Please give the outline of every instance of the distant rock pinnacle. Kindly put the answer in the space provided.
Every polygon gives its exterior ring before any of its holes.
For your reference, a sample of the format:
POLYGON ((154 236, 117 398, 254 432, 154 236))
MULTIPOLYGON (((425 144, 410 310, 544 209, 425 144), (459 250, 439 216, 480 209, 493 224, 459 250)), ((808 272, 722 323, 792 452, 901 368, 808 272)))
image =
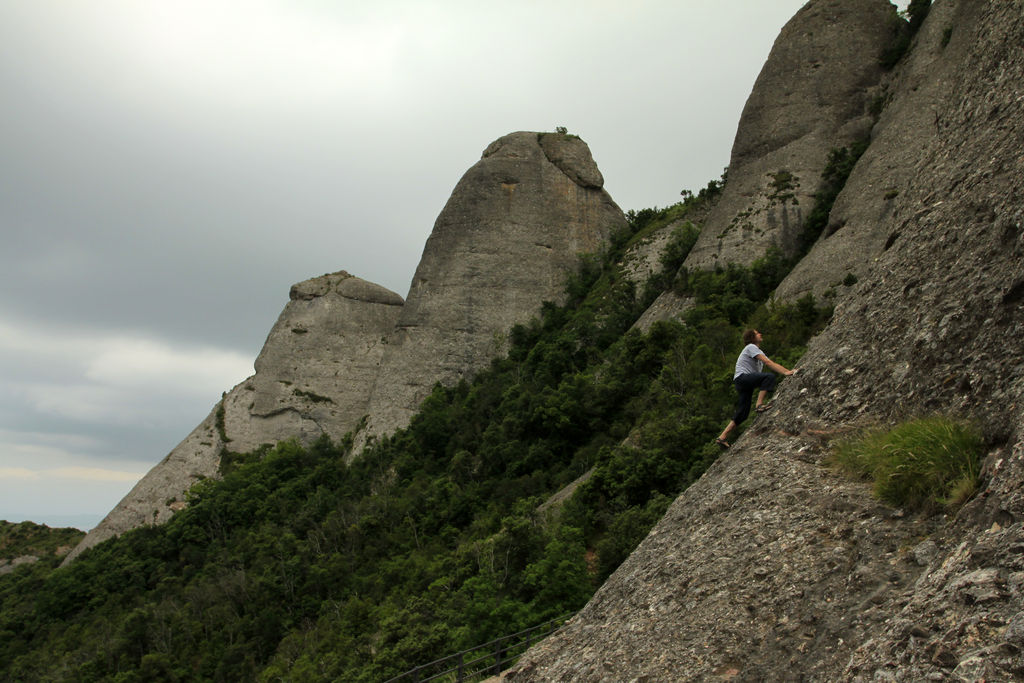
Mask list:
POLYGON ((626 225, 623 213, 603 189, 603 178, 585 143, 573 135, 518 132, 504 136, 487 147, 481 159, 462 178, 438 218, 428 240, 400 318, 386 350, 370 406, 369 435, 383 435, 405 425, 436 382, 451 383, 478 370, 505 350, 505 336, 511 327, 538 313, 542 302, 562 298, 567 276, 577 267, 579 253, 595 253, 603 247, 612 231, 626 225))

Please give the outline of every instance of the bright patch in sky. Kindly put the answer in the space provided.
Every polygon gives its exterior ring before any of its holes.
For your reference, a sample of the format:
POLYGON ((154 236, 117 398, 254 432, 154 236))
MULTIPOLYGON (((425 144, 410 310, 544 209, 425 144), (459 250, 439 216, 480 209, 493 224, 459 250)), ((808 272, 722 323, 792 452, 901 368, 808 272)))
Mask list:
POLYGON ((322 15, 291 3, 263 2, 133 2, 117 2, 115 12, 105 3, 103 12, 95 12, 95 6, 79 7, 72 16, 65 15, 64 20, 93 25, 83 33, 95 40, 87 49, 105 54, 107 65, 130 64, 131 76, 127 68, 123 71, 128 84, 140 74, 155 80, 157 87, 146 90, 163 93, 165 103, 179 97, 222 100, 234 107, 295 105, 312 106, 341 92, 351 95, 386 89, 395 71, 395 59, 406 28, 384 21, 379 16, 341 7, 322 15))
POLYGON ((159 414, 166 406, 137 400, 148 393, 147 399, 162 396, 169 401, 211 401, 252 373, 252 359, 238 352, 224 349, 175 347, 160 341, 130 336, 106 335, 72 329, 48 329, 0 323, 0 367, 4 367, 14 376, 5 391, 10 399, 17 395, 41 412, 75 420, 122 422, 159 420, 159 414), (18 378, 18 366, 49 367, 53 372, 18 378))
POLYGON ((64 467, 47 470, 30 470, 26 468, 0 468, 0 480, 14 479, 38 481, 49 479, 63 479, 87 481, 118 482, 128 482, 134 484, 145 472, 130 472, 84 467, 64 467))

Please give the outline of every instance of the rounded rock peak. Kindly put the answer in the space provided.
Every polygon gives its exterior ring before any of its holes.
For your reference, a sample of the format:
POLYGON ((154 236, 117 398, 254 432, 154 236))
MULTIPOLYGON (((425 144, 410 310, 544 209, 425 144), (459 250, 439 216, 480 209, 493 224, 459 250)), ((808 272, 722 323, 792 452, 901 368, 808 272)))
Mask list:
POLYGON ((303 281, 293 285, 290 290, 289 296, 291 300, 309 300, 324 296, 332 292, 345 298, 368 303, 401 306, 405 303, 401 296, 383 287, 352 275, 343 270, 303 281))
POLYGON ((536 156, 539 151, 538 137, 540 133, 524 131, 519 131, 502 136, 490 144, 484 151, 482 155, 483 159, 494 157, 513 158, 528 158, 536 156))
POLYGON ((593 158, 588 145, 578 136, 561 132, 553 133, 520 131, 503 136, 489 145, 482 154, 483 159, 495 157, 531 159, 536 157, 540 151, 548 161, 554 165, 575 183, 585 188, 599 189, 603 188, 603 176, 593 158))

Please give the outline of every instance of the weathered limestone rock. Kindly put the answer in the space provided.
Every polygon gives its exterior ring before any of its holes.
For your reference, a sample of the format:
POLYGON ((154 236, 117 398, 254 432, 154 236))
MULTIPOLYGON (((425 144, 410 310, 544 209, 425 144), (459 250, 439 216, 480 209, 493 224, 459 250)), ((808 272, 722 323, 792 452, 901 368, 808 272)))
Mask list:
POLYGON ((243 453, 260 446, 292 438, 308 445, 324 434, 337 439, 352 431, 366 414, 369 397, 384 349, 383 339, 393 328, 403 303, 401 296, 342 271, 298 283, 291 288, 290 299, 272 329, 255 364, 256 373, 229 391, 201 424, 144 477, 65 559, 65 565, 90 546, 144 524, 162 524, 185 505, 185 492, 200 479, 218 476, 222 449, 243 453))
MULTIPOLYGON (((626 251, 622 265, 623 275, 636 285, 638 296, 642 293, 643 287, 650 277, 662 271, 661 257, 676 231, 684 229, 685 223, 698 224, 704 216, 696 217, 689 217, 675 221, 651 233, 638 241, 626 251)), ((633 326, 641 331, 646 333, 655 322, 677 318, 687 307, 686 301, 670 290, 663 293, 651 304, 633 326)))
POLYGON ((673 239, 673 231, 683 226, 685 219, 667 225, 651 232, 639 239, 626 250, 621 264, 623 276, 633 282, 639 290, 649 278, 662 271, 661 258, 668 244, 673 239))
POLYGON ((576 268, 578 254, 599 252, 612 231, 626 225, 624 214, 602 188, 603 179, 585 143, 572 135, 519 132, 504 136, 487 147, 480 161, 466 172, 443 209, 426 244, 396 329, 389 339, 369 408, 370 419, 364 436, 384 436, 405 425, 437 381, 448 385, 472 374, 505 350, 503 338, 512 326, 538 314, 542 301, 562 298, 567 275, 576 268))
POLYGON ((773 245, 792 255, 798 246, 798 239, 831 150, 846 146, 866 136, 872 127, 867 91, 882 75, 877 59, 892 38, 894 9, 887 0, 811 0, 790 20, 780 33, 746 103, 738 126, 723 194, 684 265, 690 269, 709 269, 732 262, 748 266, 773 245))
POLYGON ((603 179, 585 143, 574 136, 517 132, 494 142, 459 184, 437 222, 415 276, 408 306, 394 293, 342 271, 296 284, 255 365, 256 373, 227 393, 203 423, 135 486, 116 508, 67 556, 69 562, 84 549, 136 526, 163 522, 184 505, 185 492, 199 479, 217 476, 222 449, 243 452, 292 437, 307 445, 324 434, 338 439, 371 415, 369 434, 383 434, 403 425, 436 381, 449 382, 477 370, 505 348, 501 337, 515 324, 538 312, 542 301, 559 299, 579 254, 602 249, 611 231, 625 225, 625 217, 602 188, 603 179))
MULTIPOLYGON (((1009 348, 1024 330, 1024 53, 1024 1, 948 1, 935 4, 921 31, 917 48, 932 58, 926 69, 913 71, 893 98, 892 128, 915 135, 910 146, 892 145, 885 160, 897 169, 899 195, 883 225, 884 242, 876 250, 864 277, 836 307, 835 321, 809 348, 801 381, 806 391, 794 397, 795 418, 783 427, 798 430, 804 420, 849 421, 857 412, 894 420, 909 413, 938 411, 971 418, 997 448, 985 461, 982 493, 957 515, 927 573, 891 607, 890 622, 859 645, 840 677, 855 680, 925 680, 943 675, 955 680, 1016 680, 1024 673, 1024 657, 1015 639, 1015 620, 1024 605, 1024 560, 1019 550, 1024 545, 1024 435, 1021 407, 1024 403, 1024 366, 1009 348), (934 105, 923 112, 910 104, 919 95, 934 105)), ((870 203, 870 185, 864 183, 863 200, 870 203)))
MULTIPOLYGON (((1024 36, 1024 2, 975 2, 946 0, 935 4, 919 35, 941 40, 946 28, 952 29, 945 51, 920 79, 903 81, 910 90, 937 92, 927 126, 921 127, 920 112, 912 107, 899 108, 887 125, 896 131, 917 129, 908 145, 895 147, 887 162, 904 181, 880 227, 885 237, 863 277, 836 307, 832 324, 813 341, 801 365, 809 412, 831 422, 847 421, 862 411, 889 413, 941 410, 975 415, 998 440, 1006 439, 1020 427, 1012 408, 1024 390, 1024 367, 1007 346, 1024 330, 1024 89, 1024 53, 1016 48, 1024 36)), ((888 181, 881 174, 874 185, 860 182, 844 189, 844 202, 870 204, 888 181)), ((893 94, 893 103, 916 94, 901 91, 893 94)))
POLYGON ((956 3, 939 2, 930 10, 931 20, 925 23, 915 38, 914 48, 901 68, 885 78, 872 97, 885 105, 873 130, 870 145, 853 170, 832 209, 826 230, 810 252, 792 271, 776 292, 779 299, 794 300, 810 292, 819 300, 827 293, 842 296, 851 290, 842 284, 864 278, 885 247, 894 215, 919 209, 920 198, 908 196, 905 191, 914 176, 922 172, 920 153, 923 142, 940 132, 938 113, 952 93, 949 86, 962 66, 956 54, 963 55, 966 46, 956 43, 944 44, 944 33, 955 22, 956 3))
POLYGON ((399 295, 342 271, 296 284, 291 288, 289 301, 270 333, 255 363, 256 374, 225 400, 225 430, 232 440, 228 448, 238 452, 245 452, 264 444, 294 438, 307 445, 325 433, 337 439, 352 430, 366 414, 370 395, 385 347, 381 340, 391 331, 404 303, 399 295))
POLYGON ((677 320, 693 305, 693 299, 689 297, 681 297, 671 290, 663 293, 649 306, 635 323, 634 327, 644 333, 649 332, 654 323, 662 321, 677 320))
MULTIPOLYGON (((688 233, 699 229, 706 221, 709 213, 716 203, 713 199, 695 207, 688 207, 684 215, 658 228, 641 230, 639 238, 626 250, 621 264, 623 275, 636 285, 638 297, 642 294, 647 282, 654 274, 665 274, 675 278, 676 273, 665 273, 666 264, 662 258, 672 247, 679 248, 679 241, 688 233)), ((648 308, 633 326, 646 333, 655 322, 677 319, 690 307, 690 300, 679 296, 670 290, 662 293, 648 308)))
POLYGON ((799 374, 782 381, 773 411, 761 416, 698 483, 682 494, 644 542, 568 625, 527 653, 505 678, 512 681, 625 680, 847 680, 852 681, 1019 680, 1024 673, 1024 367, 1012 346, 1024 331, 1024 24, 1024 0, 937 0, 920 34, 917 54, 894 80, 891 109, 881 121, 876 142, 903 130, 912 139, 876 148, 874 184, 863 178, 846 187, 844 203, 880 207, 874 196, 896 189, 900 196, 877 217, 884 240, 860 280, 838 304, 831 325, 810 343, 799 374), (875 503, 866 486, 824 467, 828 440, 864 424, 884 423, 935 411, 974 421, 990 444, 983 468, 983 491, 953 518, 921 518, 875 503), (918 96, 935 106, 922 114, 918 96), (887 168, 900 184, 890 188, 887 168))

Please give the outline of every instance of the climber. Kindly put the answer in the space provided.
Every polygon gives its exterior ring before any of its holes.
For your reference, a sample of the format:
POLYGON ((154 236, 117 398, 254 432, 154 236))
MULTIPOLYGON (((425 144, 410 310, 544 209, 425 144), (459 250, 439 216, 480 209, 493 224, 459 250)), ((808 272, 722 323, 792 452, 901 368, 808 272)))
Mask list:
POLYGON ((722 449, 731 447, 726 439, 730 432, 745 420, 749 415, 751 398, 755 388, 759 388, 755 409, 758 414, 769 409, 771 404, 765 404, 765 399, 769 391, 774 390, 776 379, 774 374, 762 371, 765 365, 777 373, 787 376, 795 374, 797 370, 790 370, 769 359, 759 348, 762 340, 761 333, 753 329, 744 331, 743 338, 745 345, 737 360, 733 380, 739 396, 735 414, 716 441, 722 449))

